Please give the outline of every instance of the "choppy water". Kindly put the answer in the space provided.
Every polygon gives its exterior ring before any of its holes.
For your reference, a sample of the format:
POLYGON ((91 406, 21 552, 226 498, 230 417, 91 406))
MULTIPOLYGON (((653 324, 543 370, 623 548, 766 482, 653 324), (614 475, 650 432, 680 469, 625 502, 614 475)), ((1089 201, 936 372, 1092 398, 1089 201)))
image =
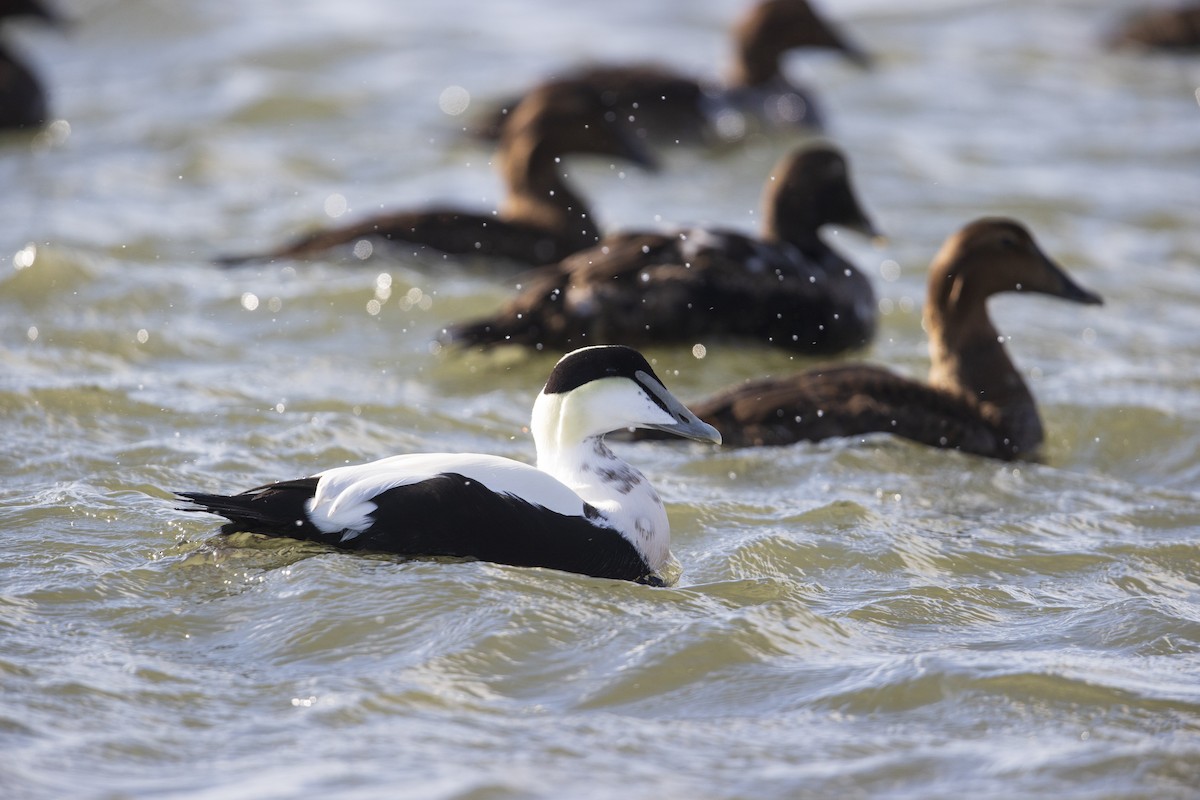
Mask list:
MULTIPOLYGON (((469 450, 532 457, 522 425, 555 355, 437 353, 429 343, 441 325, 496 305, 507 285, 470 266, 373 260, 216 272, 209 255, 272 243, 347 206, 346 216, 433 199, 492 205, 500 191, 485 151, 463 141, 437 101, 446 86, 464 86, 478 102, 582 57, 659 56, 702 73, 718 73, 727 55, 724 27, 743 4, 448 0, 431 6, 370 0, 238 4, 63 0, 77 24, 66 37, 23 27, 16 37, 46 77, 61 124, 33 145, 17 137, 0 143, 0 466, 0 792, 6 797, 692 797, 1188 797, 1200 795, 1200 227, 1200 61, 1106 54, 1096 44, 1122 2, 870 0, 823 4, 880 62, 869 74, 822 56, 791 64, 818 89, 867 207, 892 239, 883 251, 845 235, 836 241, 873 275, 886 313, 869 358, 919 376, 927 365, 919 319, 925 266, 944 236, 980 213, 1014 214, 1107 306, 1088 309, 1036 298, 1000 298, 992 309, 1043 406, 1048 432, 1046 464, 1006 465, 879 439, 755 451, 625 445, 667 500, 682 577, 668 590, 488 564, 397 563, 289 543, 215 539, 215 519, 173 511, 169 489, 235 490, 340 463, 417 450, 469 450)), ((788 142, 760 140, 735 153, 674 153, 656 177, 582 162, 571 173, 608 227, 707 221, 753 228, 761 180, 788 142)), ((659 372, 684 399, 744 377, 796 368, 786 354, 712 347, 702 362, 683 349, 650 350, 659 372)))

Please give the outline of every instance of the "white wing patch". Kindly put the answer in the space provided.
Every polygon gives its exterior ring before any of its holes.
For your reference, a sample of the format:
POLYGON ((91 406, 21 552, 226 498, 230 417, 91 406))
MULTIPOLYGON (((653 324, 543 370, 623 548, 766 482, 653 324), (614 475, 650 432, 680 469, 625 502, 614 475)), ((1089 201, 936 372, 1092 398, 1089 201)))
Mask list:
POLYGON ((495 493, 513 495, 563 515, 584 516, 584 502, 576 493, 552 476, 528 464, 497 456, 474 454, 414 454, 395 456, 366 464, 335 468, 316 474, 320 478, 314 495, 305 506, 312 523, 324 533, 344 532, 341 542, 352 539, 370 527, 375 520, 370 516, 378 508, 373 498, 390 489, 413 484, 448 473, 455 473, 480 483, 495 493))
POLYGON ((686 262, 695 262, 705 250, 720 250, 726 247, 727 239, 724 235, 702 228, 680 229, 680 243, 677 248, 686 262))

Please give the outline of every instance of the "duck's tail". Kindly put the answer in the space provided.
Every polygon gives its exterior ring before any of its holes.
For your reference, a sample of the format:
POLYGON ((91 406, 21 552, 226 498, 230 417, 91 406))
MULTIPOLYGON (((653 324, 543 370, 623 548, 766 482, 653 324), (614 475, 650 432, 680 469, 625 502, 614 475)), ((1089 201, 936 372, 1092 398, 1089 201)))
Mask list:
POLYGON ((235 495, 224 495, 195 492, 175 492, 176 497, 190 502, 200 507, 180 507, 184 511, 213 513, 230 521, 221 528, 221 533, 248 532, 296 538, 309 538, 310 529, 315 530, 308 518, 306 504, 315 491, 317 478, 313 477, 267 485, 235 495))

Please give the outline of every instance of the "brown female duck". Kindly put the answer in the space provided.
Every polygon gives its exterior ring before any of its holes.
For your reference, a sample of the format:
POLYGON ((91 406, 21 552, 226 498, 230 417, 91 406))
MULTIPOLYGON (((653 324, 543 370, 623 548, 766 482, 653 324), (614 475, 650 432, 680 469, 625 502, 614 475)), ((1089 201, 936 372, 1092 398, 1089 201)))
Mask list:
POLYGON ((1200 3, 1193 3, 1171 8, 1154 8, 1141 10, 1130 15, 1110 34, 1108 42, 1111 47, 1182 53, 1200 51, 1200 3))
MULTIPOLYGON (((35 128, 44 124, 48 117, 48 108, 45 93, 37 77, 27 65, 0 43, 0 129, 22 129, 35 128)), ((63 20, 55 13, 37 0, 4 0, 0 5, 0 21, 13 18, 30 17, 55 25, 63 25, 63 20)))
POLYGON ((600 234, 587 203, 564 181, 561 157, 574 154, 606 155, 626 159, 652 170, 655 163, 641 145, 606 117, 607 111, 595 90, 574 82, 563 81, 545 85, 522 101, 498 146, 496 159, 507 188, 507 197, 497 213, 477 212, 445 207, 387 213, 344 226, 315 232, 267 253, 219 258, 218 262, 226 265, 285 258, 312 258, 334 247, 372 240, 406 244, 413 253, 430 250, 448 254, 493 257, 534 265, 551 263, 597 242, 600 234))
POLYGON ((1025 228, 1013 220, 986 217, 968 225, 949 238, 931 264, 923 324, 929 336, 932 367, 927 385, 901 376, 879 366, 851 364, 820 368, 786 377, 761 379, 727 389, 689 407, 720 431, 727 446, 776 445, 885 432, 926 444, 1001 459, 1034 458, 1043 439, 1043 427, 1034 398, 1010 359, 987 312, 986 301, 994 294, 1012 291, 1041 293, 1083 304, 1102 304, 1101 297, 1080 287, 1042 252, 1025 228))
MULTIPOLYGON (((785 78, 780 64, 787 53, 800 48, 833 48, 862 67, 869 64, 868 56, 813 10, 806 0, 762 0, 749 9, 734 28, 735 62, 726 86, 706 84, 659 64, 595 65, 572 70, 568 75, 597 89, 619 118, 640 137, 669 142, 722 142, 740 139, 756 126, 772 128, 821 128, 822 120, 810 92, 785 78)), ((507 111, 519 98, 494 111, 479 132, 486 138, 496 138, 503 127, 507 111)))
POLYGON ((633 232, 607 236, 596 246, 522 276, 524 288, 493 317, 448 328, 445 339, 465 345, 507 343, 553 349, 616 341, 633 344, 710 342, 714 339, 741 338, 807 353, 830 353, 865 345, 875 332, 876 302, 870 281, 821 239, 818 230, 827 224, 844 226, 872 236, 877 234, 853 193, 844 156, 829 144, 810 144, 781 159, 766 184, 762 237, 757 238, 721 229, 683 229, 659 233, 633 232))

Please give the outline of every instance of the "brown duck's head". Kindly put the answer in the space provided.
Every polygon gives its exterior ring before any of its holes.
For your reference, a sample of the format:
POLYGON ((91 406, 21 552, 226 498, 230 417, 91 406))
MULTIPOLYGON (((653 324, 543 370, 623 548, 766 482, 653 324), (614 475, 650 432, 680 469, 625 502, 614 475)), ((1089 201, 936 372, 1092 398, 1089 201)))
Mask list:
POLYGON ((767 181, 763 197, 765 237, 801 244, 815 238, 820 227, 828 224, 848 228, 869 237, 881 236, 862 208, 852 187, 847 162, 844 156, 835 146, 825 143, 814 143, 797 149, 779 161, 767 181))
POLYGON ((527 94, 515 108, 503 125, 500 149, 534 151, 545 157, 573 154, 607 155, 625 159, 649 170, 658 168, 655 159, 641 143, 618 124, 616 113, 605 103, 599 92, 580 81, 560 80, 542 84, 527 94))
POLYGON ((733 81, 740 85, 759 85, 776 77, 779 73, 781 57, 790 50, 804 48, 835 50, 863 68, 870 66, 870 56, 815 12, 806 0, 764 0, 755 5, 741 18, 734 30, 737 59, 733 81))
POLYGON ((1003 292, 1036 292, 1083 304, 1103 304, 1102 297, 1076 284, 1062 268, 1042 251, 1026 228, 1015 220, 989 216, 970 223, 948 238, 932 262, 929 284, 929 306, 944 311, 982 305, 989 296, 1003 292))
POLYGON ((35 18, 56 25, 65 25, 65 20, 56 10, 37 0, 0 0, 0 18, 11 18, 24 17, 35 18))

